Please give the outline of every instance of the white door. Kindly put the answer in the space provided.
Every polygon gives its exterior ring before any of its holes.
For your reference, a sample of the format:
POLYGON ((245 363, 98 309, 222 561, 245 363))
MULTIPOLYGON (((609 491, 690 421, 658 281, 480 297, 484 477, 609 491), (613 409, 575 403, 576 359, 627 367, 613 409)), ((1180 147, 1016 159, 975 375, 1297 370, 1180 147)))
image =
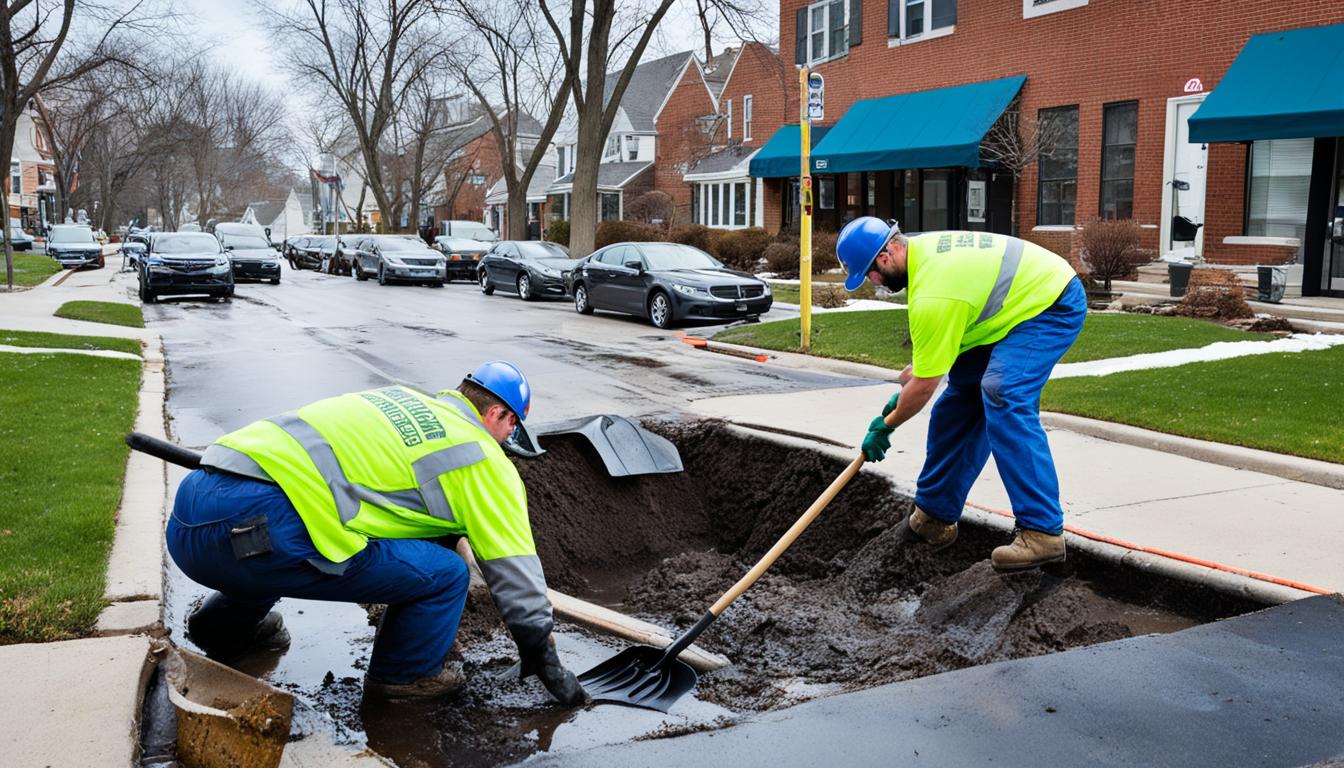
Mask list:
POLYGON ((1162 255, 1167 258, 1190 259, 1202 253, 1203 227, 1205 197, 1208 144, 1193 144, 1189 142, 1188 118, 1198 109, 1204 98, 1202 94, 1194 97, 1182 97, 1169 100, 1167 112, 1167 143, 1164 161, 1164 179, 1163 216, 1160 228, 1162 239, 1162 255))

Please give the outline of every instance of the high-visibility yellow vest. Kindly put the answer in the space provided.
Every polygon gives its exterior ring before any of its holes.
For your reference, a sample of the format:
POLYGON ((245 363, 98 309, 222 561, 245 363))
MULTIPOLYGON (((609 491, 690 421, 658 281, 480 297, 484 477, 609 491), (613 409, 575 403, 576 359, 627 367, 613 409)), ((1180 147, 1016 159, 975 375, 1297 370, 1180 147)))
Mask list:
POLYGON ((468 537, 496 603, 521 647, 545 640, 552 628, 551 609, 527 514, 526 493, 520 476, 499 445, 485 429, 474 406, 457 391, 448 390, 435 397, 400 385, 322 399, 291 413, 253 423, 218 439, 203 455, 202 465, 277 483, 294 505, 317 549, 328 562, 313 565, 338 574, 343 563, 366 546, 369 538, 400 539, 459 535, 468 537))

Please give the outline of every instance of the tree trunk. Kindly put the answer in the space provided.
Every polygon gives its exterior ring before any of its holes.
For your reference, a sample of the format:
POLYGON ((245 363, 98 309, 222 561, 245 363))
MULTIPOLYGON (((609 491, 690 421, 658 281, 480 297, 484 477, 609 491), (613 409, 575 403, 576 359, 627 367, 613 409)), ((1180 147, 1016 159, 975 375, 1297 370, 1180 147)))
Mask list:
MULTIPOLYGON (((4 252, 6 275, 6 285, 11 291, 14 286, 13 252, 9 230, 10 226, 9 199, 10 192, 7 183, 3 185, 4 192, 0 197, 3 201, 4 217, 4 252)), ((17 128, 15 122, 10 120, 8 114, 5 120, 0 122, 0 157, 8 158, 13 156, 13 146, 17 128)))
POLYGON ((510 193, 507 204, 507 225, 508 239, 515 240, 524 240, 529 239, 528 224, 528 205, 526 199, 526 188, 522 187, 517 194, 510 193))
POLYGON ((599 214, 597 185, 599 166, 604 149, 605 138, 602 134, 602 88, 594 93, 590 88, 589 95, 579 116, 578 149, 572 183, 570 206, 570 251, 573 258, 582 258, 594 251, 596 229, 599 214))

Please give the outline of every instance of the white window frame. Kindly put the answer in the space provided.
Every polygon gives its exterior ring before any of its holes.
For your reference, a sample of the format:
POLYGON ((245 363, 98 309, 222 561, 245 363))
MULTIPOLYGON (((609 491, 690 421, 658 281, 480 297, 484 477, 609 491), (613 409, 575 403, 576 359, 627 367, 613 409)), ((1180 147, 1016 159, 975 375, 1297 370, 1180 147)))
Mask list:
POLYGON ((752 178, 739 176, 731 179, 698 182, 697 205, 700 224, 711 228, 725 230, 744 229, 755 225, 761 214, 753 200, 754 187, 759 188, 752 178), (744 223, 740 224, 735 223, 739 185, 743 185, 743 205, 744 223))
POLYGON ((10 169, 10 194, 20 195, 23 193, 22 186, 22 168, 21 161, 12 159, 10 169))
POLYGON ((625 160, 633 162, 638 160, 639 156, 641 141, 639 135, 629 135, 625 136, 626 152, 625 160))
POLYGON ((604 147, 602 161, 606 161, 614 159, 619 160, 621 155, 621 135, 617 134, 609 136, 604 147))
POLYGON ((1087 6, 1090 0, 1023 0, 1023 18, 1028 19, 1087 6))
POLYGON ((830 50, 830 9, 835 0, 820 0, 807 6, 806 16, 808 25, 806 40, 807 44, 807 59, 810 65, 816 64, 838 58, 847 55, 849 47, 848 36, 849 0, 843 0, 843 5, 845 41, 844 50, 837 53, 830 50), (818 30, 812 27, 813 13, 817 8, 823 11, 821 28, 823 53, 819 55, 813 50, 813 39, 818 30))
POLYGON ((556 176, 557 179, 565 175, 566 171, 565 169, 567 161, 567 147, 564 145, 557 145, 557 151, 556 176))
POLYGON ((753 99, 752 95, 748 94, 743 96, 742 119, 742 136, 744 142, 752 140, 751 128, 753 99))
POLYGON ((726 100, 726 115, 727 121, 726 137, 729 141, 732 139, 733 103, 731 99, 726 100))
POLYGON ((912 35, 907 34, 907 13, 910 0, 888 0, 888 2, 898 2, 900 14, 900 36, 888 38, 888 48, 905 44, 909 44, 926 40, 934 39, 953 34, 956 27, 956 23, 937 29, 929 29, 928 25, 932 22, 932 0, 917 0, 917 4, 921 4, 924 9, 924 30, 918 34, 912 35))

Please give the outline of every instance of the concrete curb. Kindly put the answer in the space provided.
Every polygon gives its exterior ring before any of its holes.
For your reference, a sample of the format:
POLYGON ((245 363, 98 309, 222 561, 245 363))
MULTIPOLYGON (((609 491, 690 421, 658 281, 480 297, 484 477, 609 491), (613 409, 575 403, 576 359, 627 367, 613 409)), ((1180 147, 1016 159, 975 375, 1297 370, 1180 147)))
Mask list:
POLYGON ((1110 441, 1174 454, 1209 463, 1264 473, 1298 481, 1344 490, 1344 465, 1227 444, 1217 443, 1163 433, 1132 426, 1072 415, 1043 411, 1040 415, 1043 426, 1062 429, 1110 441))
MULTIPOLYGON (((1107 562, 1163 576, 1232 596, 1248 599, 1272 606, 1317 594, 1242 575, 1099 541, 1067 531, 1065 535, 1068 547, 1107 562)), ((790 447, 808 449, 848 462, 855 457, 851 449, 844 449, 802 438, 783 435, 726 422, 727 429, 737 434, 770 441, 790 447)), ((1012 519, 968 506, 963 513, 963 522, 1009 533, 1014 527, 1012 519)), ((912 483, 902 483, 872 469, 864 468, 863 472, 871 473, 888 481, 896 492, 913 499, 915 489, 912 483)))
MULTIPOLYGON (((117 512, 116 532, 108 563, 105 597, 111 603, 99 616, 95 633, 102 635, 162 632, 163 566, 163 530, 167 505, 166 467, 163 461, 132 450, 128 458, 122 500, 117 512)), ((135 430, 166 440, 164 409, 166 383, 161 339, 155 335, 155 341, 146 345, 135 430)))

